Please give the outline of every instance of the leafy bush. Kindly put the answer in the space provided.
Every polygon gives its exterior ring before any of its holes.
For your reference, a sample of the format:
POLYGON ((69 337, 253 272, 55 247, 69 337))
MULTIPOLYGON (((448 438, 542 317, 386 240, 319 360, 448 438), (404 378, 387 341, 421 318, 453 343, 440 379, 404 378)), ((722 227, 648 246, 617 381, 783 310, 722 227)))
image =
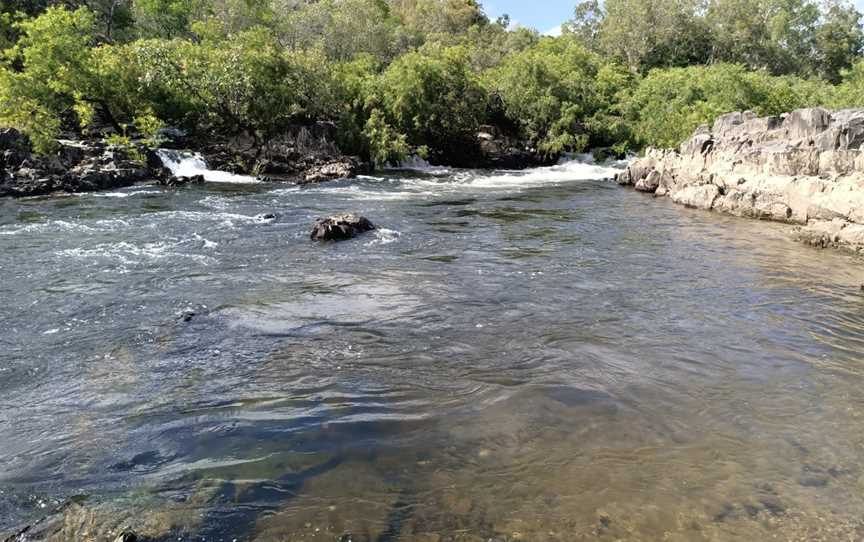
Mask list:
POLYGON ((196 135, 246 135, 261 143, 313 122, 336 123, 338 147, 381 163, 396 161, 410 151, 428 151, 433 158, 457 161, 477 151, 476 133, 483 124, 492 123, 509 135, 518 135, 547 156, 598 146, 618 152, 646 145, 675 146, 701 124, 729 111, 748 109, 772 115, 807 105, 864 106, 861 15, 847 0, 826 0, 820 12, 815 0, 632 0, 582 1, 561 38, 541 37, 534 30, 510 29, 506 16, 492 23, 476 0, 218 0, 138 0, 130 2, 87 1, 93 9, 62 7, 86 4, 81 0, 0 0, 0 125, 16 126, 31 137, 38 151, 49 151, 61 129, 94 133, 108 124, 125 138, 124 126, 133 126, 152 143, 160 126, 179 126, 196 135), (690 65, 726 59, 730 64, 690 65))
POLYGON ((654 70, 641 80, 633 93, 622 106, 634 132, 637 144, 665 147, 674 147, 691 135, 699 125, 710 123, 719 115, 733 111, 752 110, 761 115, 777 114, 803 107, 826 103, 831 98, 827 86, 793 77, 773 77, 762 72, 751 72, 741 65, 721 64, 707 67, 701 66, 654 70))
POLYGON ((524 135, 547 154, 556 154, 567 151, 583 151, 589 144, 603 140, 604 124, 617 100, 617 95, 629 86, 632 78, 624 69, 614 64, 608 64, 571 37, 557 39, 544 39, 534 46, 505 58, 501 65, 487 73, 487 85, 493 94, 499 97, 506 115, 520 126, 524 135))
POLYGON ((831 103, 834 107, 841 108, 845 108, 864 107, 864 60, 860 60, 848 70, 843 72, 842 77, 842 81, 834 90, 831 103))
POLYGON ((397 132, 406 136, 408 142, 415 146, 424 146, 450 153, 459 153, 465 150, 465 144, 472 145, 476 142, 475 135, 485 118, 487 102, 487 95, 478 77, 471 71, 467 49, 460 47, 440 48, 432 47, 419 52, 409 53, 395 60, 378 79, 371 94, 367 99, 367 106, 370 111, 378 110, 383 118, 375 123, 386 122, 397 132))

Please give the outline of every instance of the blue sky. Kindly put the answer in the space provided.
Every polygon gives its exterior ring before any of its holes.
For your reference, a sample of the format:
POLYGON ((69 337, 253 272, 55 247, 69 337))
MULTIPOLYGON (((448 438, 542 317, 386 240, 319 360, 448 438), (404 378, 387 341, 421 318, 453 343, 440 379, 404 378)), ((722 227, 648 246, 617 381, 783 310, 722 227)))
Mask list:
POLYGON ((481 0, 488 16, 493 19, 505 13, 509 15, 513 21, 522 25, 535 28, 541 32, 545 32, 559 25, 572 16, 574 8, 578 0, 543 0, 539 1, 523 0, 481 0))
MULTIPOLYGON (((510 15, 512 20, 524 26, 532 27, 542 32, 549 31, 571 17, 575 6, 578 0, 481 0, 487 14, 493 19, 505 13, 510 15)), ((864 0, 855 0, 856 5, 860 11, 864 12, 864 0)))

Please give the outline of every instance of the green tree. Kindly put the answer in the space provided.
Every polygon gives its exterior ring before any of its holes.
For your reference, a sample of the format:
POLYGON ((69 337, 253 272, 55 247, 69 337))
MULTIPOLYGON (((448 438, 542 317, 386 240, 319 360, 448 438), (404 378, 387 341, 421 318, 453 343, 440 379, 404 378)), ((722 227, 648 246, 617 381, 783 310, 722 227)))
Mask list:
POLYGON ((321 46, 329 58, 335 61, 344 61, 349 60, 360 54, 371 54, 382 60, 390 61, 395 54, 395 41, 394 32, 397 21, 391 16, 389 6, 381 0, 323 0, 298 7, 283 7, 279 14, 276 26, 279 39, 285 46, 295 50, 321 46))
POLYGON ((49 133, 59 130, 60 120, 46 121, 50 116, 58 120, 74 110, 81 125, 89 123, 95 111, 99 110, 110 122, 114 119, 108 106, 101 97, 100 81, 91 70, 97 20, 93 12, 83 7, 73 11, 50 6, 41 16, 16 24, 21 37, 9 53, 14 68, 5 68, 3 77, 6 100, 0 112, 0 123, 17 127, 30 134, 39 148, 44 150, 48 145, 49 133), (25 121, 21 112, 14 111, 19 103, 26 104, 31 116, 45 123, 45 127, 36 126, 35 122, 25 121))
POLYGON ((631 77, 621 66, 604 63, 600 57, 589 51, 572 36, 559 39, 544 38, 535 46, 505 59, 501 65, 487 74, 487 85, 500 102, 506 115, 519 126, 524 136, 545 153, 553 155, 568 151, 582 151, 591 143, 605 141, 598 129, 602 123, 597 120, 617 101, 615 95, 628 85, 631 77))
POLYGON ((822 22, 815 31, 815 60, 818 73, 827 80, 835 84, 840 82, 842 72, 850 68, 855 60, 861 53, 864 46, 864 34, 861 23, 861 14, 851 3, 841 0, 829 0, 825 6, 822 22))
POLYGON ((374 92, 367 101, 370 110, 380 109, 386 120, 398 133, 406 135, 409 143, 415 146, 425 146, 452 156, 462 155, 476 144, 476 134, 486 115, 487 95, 478 78, 471 70, 468 53, 464 47, 437 48, 433 47, 420 52, 409 53, 395 60, 378 80, 374 92))
POLYGON ((581 39, 586 40, 604 54, 614 57, 635 72, 645 72, 653 67, 680 66, 706 62, 711 48, 711 34, 703 17, 704 0, 605 0, 602 11, 594 2, 585 2, 577 6, 576 17, 565 27, 581 39))
POLYGON ((712 0, 706 15, 715 37, 712 59, 721 62, 742 63, 754 69, 763 69, 775 74, 812 74, 812 58, 815 45, 815 34, 820 15, 818 6, 810 0, 712 0))
POLYGON ((578 39, 592 50, 599 51, 599 42, 601 31, 601 27, 606 15, 603 5, 599 0, 582 0, 575 6, 573 18, 565 23, 562 28, 566 32, 574 34, 578 39))
POLYGON ((140 37, 163 37, 168 38, 186 35, 190 32, 195 14, 200 11, 199 6, 200 0, 136 0, 134 6, 134 16, 137 27, 137 32, 140 37))
POLYGON ((831 98, 830 104, 834 107, 839 108, 851 108, 864 107, 864 60, 859 59, 852 67, 842 72, 842 82, 835 88, 831 98))

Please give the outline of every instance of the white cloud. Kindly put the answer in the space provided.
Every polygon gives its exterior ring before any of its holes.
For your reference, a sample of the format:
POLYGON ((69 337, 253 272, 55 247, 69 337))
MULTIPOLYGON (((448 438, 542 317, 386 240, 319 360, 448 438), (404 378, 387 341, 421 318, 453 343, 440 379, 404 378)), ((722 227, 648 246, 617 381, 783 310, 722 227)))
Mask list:
POLYGON ((559 37, 562 35, 562 27, 563 26, 560 25, 548 30, 543 33, 544 36, 559 37))

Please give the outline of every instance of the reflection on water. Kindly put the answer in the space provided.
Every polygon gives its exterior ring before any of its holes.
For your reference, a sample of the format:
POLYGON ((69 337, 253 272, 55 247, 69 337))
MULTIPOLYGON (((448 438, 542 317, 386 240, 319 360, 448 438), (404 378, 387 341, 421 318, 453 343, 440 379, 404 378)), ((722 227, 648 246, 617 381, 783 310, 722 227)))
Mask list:
POLYGON ((814 251, 788 241, 785 227, 683 209, 608 184, 609 169, 573 164, 515 174, 481 175, 465 171, 401 172, 308 188, 213 184, 176 191, 137 187, 114 193, 0 202, 0 318, 0 534, 33 524, 32 539, 101 540, 128 526, 154 540, 354 541, 619 540, 864 540, 864 393, 861 359, 864 343, 860 261, 842 253, 814 251), (385 230, 342 245, 311 245, 306 230, 314 216, 345 210, 363 213, 385 230), (269 211, 279 213, 276 222, 254 218, 269 211))

